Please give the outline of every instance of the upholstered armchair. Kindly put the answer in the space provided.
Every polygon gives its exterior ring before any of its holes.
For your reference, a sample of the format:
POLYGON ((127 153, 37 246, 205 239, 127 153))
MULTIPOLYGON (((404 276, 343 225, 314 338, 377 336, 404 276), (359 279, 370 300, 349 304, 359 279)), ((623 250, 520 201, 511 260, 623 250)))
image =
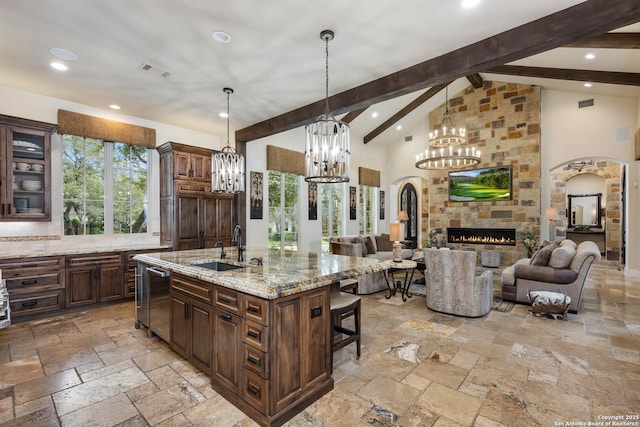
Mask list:
POLYGON ((477 253, 473 251, 438 249, 425 249, 426 281, 426 306, 432 310, 449 314, 471 317, 479 317, 485 315, 491 310, 493 297, 492 278, 492 271, 486 270, 476 275, 476 263, 477 253))

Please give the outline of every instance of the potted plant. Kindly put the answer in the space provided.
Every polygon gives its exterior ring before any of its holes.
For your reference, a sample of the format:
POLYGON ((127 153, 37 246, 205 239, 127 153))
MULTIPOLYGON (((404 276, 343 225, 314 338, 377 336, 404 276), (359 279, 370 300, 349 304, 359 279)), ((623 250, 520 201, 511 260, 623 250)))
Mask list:
POLYGON ((529 259, 536 250, 538 246, 538 242, 534 233, 530 231, 528 231, 524 233, 522 242, 525 247, 527 251, 527 256, 529 259))

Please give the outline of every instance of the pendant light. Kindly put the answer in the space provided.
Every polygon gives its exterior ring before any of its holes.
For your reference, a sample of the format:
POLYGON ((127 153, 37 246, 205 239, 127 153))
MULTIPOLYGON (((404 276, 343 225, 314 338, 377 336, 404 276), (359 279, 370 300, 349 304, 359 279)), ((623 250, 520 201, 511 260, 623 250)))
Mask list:
POLYGON ((455 169, 462 169, 477 165, 481 162, 480 151, 472 147, 464 146, 467 142, 465 127, 456 128, 453 122, 453 114, 449 111, 448 96, 448 87, 445 87, 445 112, 442 119, 440 129, 429 133, 429 137, 428 148, 422 153, 417 154, 415 166, 421 169, 432 170, 455 169))
POLYGON ((212 192, 217 193, 243 193, 245 189, 244 157, 236 152, 230 145, 229 140, 229 96, 234 90, 230 88, 224 88, 223 90, 227 95, 227 145, 219 152, 212 154, 212 192))
POLYGON ((328 42, 334 38, 334 33, 329 30, 325 30, 320 33, 320 38, 325 41, 326 60, 325 65, 325 114, 321 115, 312 123, 305 126, 305 178, 306 182, 327 183, 349 182, 350 152, 349 125, 342 121, 338 120, 330 113, 328 91, 328 42))

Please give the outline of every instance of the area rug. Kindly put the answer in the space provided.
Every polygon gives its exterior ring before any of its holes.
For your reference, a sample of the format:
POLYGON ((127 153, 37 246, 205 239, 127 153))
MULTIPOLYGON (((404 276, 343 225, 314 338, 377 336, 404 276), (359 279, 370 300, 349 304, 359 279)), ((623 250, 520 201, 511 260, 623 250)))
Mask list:
MULTIPOLYGON (((503 301, 500 296, 494 296, 493 304, 492 305, 492 309, 499 312, 510 313, 516 303, 509 301, 503 301)), ((413 282, 409 289, 410 294, 415 295, 426 296, 426 288, 425 284, 413 282)))

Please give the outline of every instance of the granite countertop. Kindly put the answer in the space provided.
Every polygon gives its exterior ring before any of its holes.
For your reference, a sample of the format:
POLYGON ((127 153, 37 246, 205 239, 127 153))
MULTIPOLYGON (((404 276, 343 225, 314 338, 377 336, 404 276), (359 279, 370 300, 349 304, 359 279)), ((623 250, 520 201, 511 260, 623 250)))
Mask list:
POLYGON ((384 261, 368 258, 352 257, 322 253, 309 253, 294 251, 271 250, 265 248, 247 247, 243 255, 245 262, 241 263, 237 262, 237 248, 225 248, 227 255, 224 260, 220 260, 220 248, 143 254, 136 255, 133 259, 145 264, 155 266, 177 273, 267 299, 274 299, 325 286, 344 279, 387 269, 391 267, 392 261, 384 261), (246 267, 227 271, 216 271, 196 266, 200 263, 220 261, 230 264, 239 265, 246 267), (262 265, 259 266, 253 258, 262 258, 262 265))
POLYGON ((121 247, 82 248, 71 248, 52 251, 35 251, 27 254, 23 253, 18 253, 4 254, 0 255, 0 260, 7 260, 21 258, 31 258, 53 256, 80 255, 85 254, 116 252, 139 251, 170 248, 169 246, 163 245, 157 245, 145 245, 121 247))

